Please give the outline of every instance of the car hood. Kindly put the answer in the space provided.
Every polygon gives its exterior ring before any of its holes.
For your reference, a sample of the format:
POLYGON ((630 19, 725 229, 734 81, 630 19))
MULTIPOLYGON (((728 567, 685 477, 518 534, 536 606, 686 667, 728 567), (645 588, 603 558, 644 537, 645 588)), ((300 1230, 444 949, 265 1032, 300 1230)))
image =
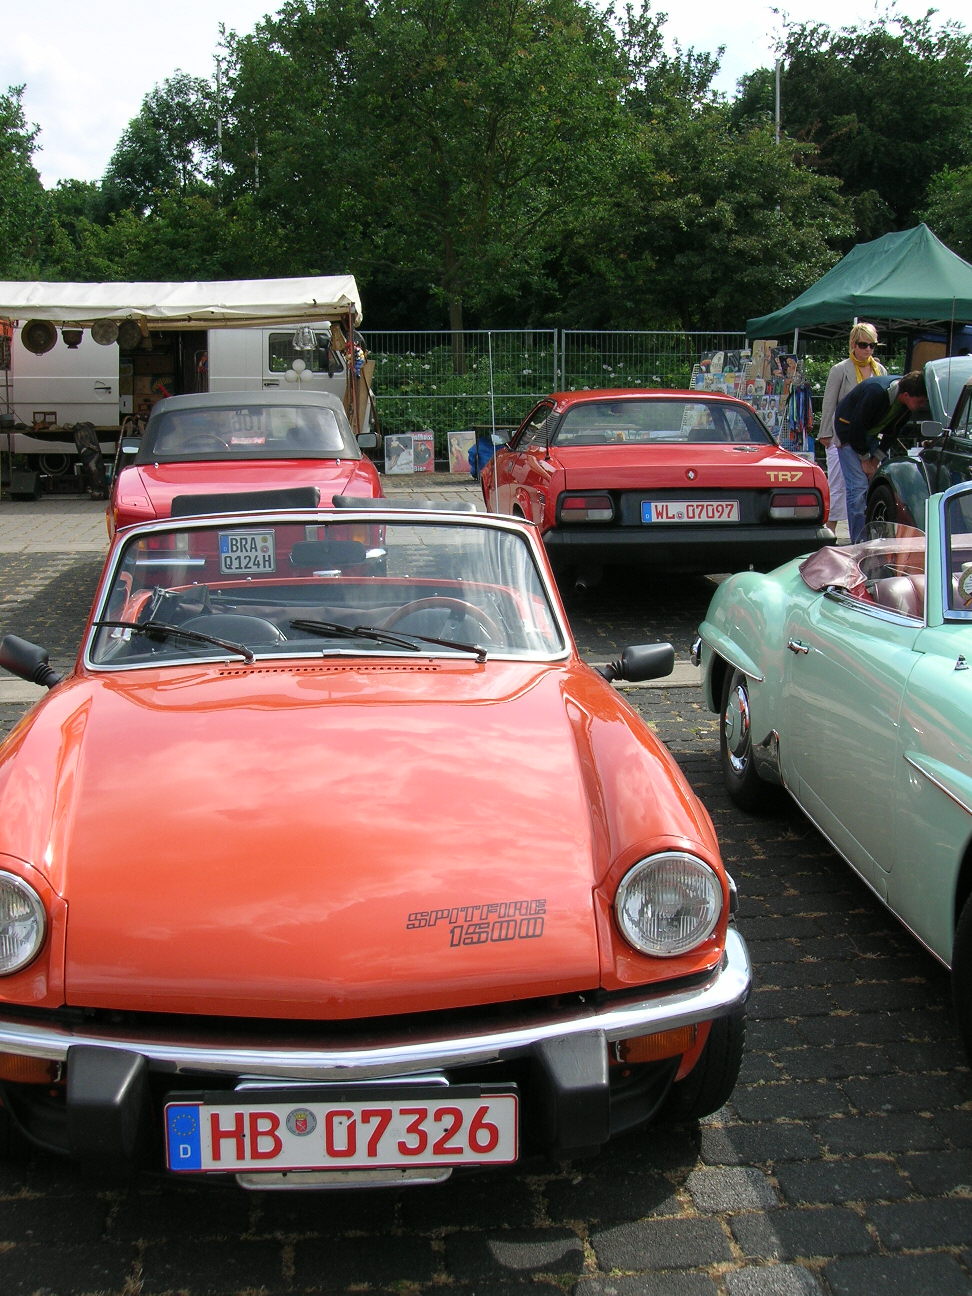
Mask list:
POLYGON ((601 982, 593 889, 622 852, 674 844, 713 843, 711 826, 666 751, 641 728, 611 689, 588 669, 377 659, 370 661, 209 666, 70 680, 49 695, 0 756, 0 849, 39 868, 68 905, 64 999, 74 1006, 256 1016, 339 1018, 444 1008, 591 988, 601 982))
POLYGON ((259 460, 230 462, 216 461, 128 466, 120 475, 115 497, 120 508, 143 508, 146 500, 157 517, 170 517, 173 497, 185 494, 222 494, 315 486, 320 490, 321 504, 330 504, 335 494, 379 495, 380 490, 374 468, 367 459, 349 460, 259 460))
POLYGON ((557 461, 563 473, 567 489, 668 489, 742 488, 814 486, 821 488, 825 480, 821 470, 806 460, 775 445, 759 446, 696 443, 691 445, 586 447, 573 447, 557 452, 557 461))

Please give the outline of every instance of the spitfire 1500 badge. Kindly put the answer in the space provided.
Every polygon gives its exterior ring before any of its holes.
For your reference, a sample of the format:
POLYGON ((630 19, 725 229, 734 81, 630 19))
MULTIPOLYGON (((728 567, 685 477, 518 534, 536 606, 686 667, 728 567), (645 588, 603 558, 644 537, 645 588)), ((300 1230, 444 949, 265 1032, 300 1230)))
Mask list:
POLYGON ((416 930, 442 926, 448 931, 449 947, 456 947, 539 938, 543 935, 546 899, 522 899, 411 912, 407 917, 406 930, 416 930))

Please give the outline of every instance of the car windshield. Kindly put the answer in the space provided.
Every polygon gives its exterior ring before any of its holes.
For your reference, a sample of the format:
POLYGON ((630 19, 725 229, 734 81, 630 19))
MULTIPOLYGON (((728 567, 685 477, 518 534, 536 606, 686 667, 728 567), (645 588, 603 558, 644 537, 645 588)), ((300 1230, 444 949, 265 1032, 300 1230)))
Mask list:
POLYGON ((286 515, 255 514, 133 530, 117 547, 86 646, 86 663, 95 668, 130 669, 217 658, 312 657, 355 654, 464 655, 478 659, 511 658, 548 659, 566 654, 568 642, 553 595, 526 534, 507 522, 416 519, 334 511, 286 515))
POLYGON ((342 425, 339 411, 323 406, 254 403, 229 406, 215 405, 166 411, 151 418, 135 462, 213 460, 360 458, 360 451, 346 419, 342 425))
POLYGON ((554 439, 556 446, 603 446, 620 444, 661 445, 688 443, 772 445, 773 439, 754 412, 742 404, 699 399, 654 399, 587 401, 571 406, 563 416, 554 439))
POLYGON ((950 594, 946 613, 959 614, 958 620, 972 617, 972 489, 963 489, 945 496, 944 519, 944 546, 946 569, 950 579, 950 594))

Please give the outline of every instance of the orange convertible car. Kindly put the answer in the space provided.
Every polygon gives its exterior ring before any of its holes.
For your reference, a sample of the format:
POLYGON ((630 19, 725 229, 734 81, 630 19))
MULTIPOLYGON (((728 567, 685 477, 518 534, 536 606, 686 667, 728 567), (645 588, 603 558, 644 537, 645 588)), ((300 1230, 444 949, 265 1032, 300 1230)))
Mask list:
POLYGON ((536 529, 511 519, 339 498, 329 510, 210 515, 129 527, 115 537, 75 666, 61 679, 42 648, 8 634, 0 646, 0 664, 49 690, 0 748, 0 1114, 7 1131, 106 1169, 159 1168, 180 1176, 229 1176, 250 1189, 438 1182, 459 1169, 582 1154, 655 1117, 698 1118, 727 1100, 740 1065, 751 966, 731 919, 734 893, 708 816, 670 755, 609 682, 667 675, 674 657, 669 644, 640 645, 597 671, 578 658, 536 529))

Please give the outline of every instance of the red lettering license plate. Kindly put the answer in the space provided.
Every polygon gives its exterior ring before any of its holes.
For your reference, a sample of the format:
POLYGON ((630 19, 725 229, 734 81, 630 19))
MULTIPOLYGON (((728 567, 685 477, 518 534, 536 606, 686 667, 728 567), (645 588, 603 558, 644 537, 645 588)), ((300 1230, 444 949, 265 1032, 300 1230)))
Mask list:
POLYGON ((518 1128, 518 1098, 516 1093, 487 1091, 475 1086, 424 1086, 413 1089, 356 1088, 323 1094, 321 1090, 256 1090, 192 1096, 165 1105, 166 1163, 175 1172, 222 1172, 345 1169, 356 1167, 401 1167, 514 1162, 517 1158, 518 1128))

